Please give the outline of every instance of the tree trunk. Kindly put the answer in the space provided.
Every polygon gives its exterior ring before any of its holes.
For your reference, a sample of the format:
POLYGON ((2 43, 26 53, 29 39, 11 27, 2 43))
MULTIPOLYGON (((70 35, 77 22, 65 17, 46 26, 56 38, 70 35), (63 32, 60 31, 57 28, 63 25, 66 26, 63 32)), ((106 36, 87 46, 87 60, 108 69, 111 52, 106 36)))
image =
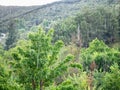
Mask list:
POLYGON ((32 82, 32 86, 33 90, 37 89, 36 88, 35 82, 33 78, 32 82))
POLYGON ((43 80, 40 80, 40 90, 43 90, 43 80))

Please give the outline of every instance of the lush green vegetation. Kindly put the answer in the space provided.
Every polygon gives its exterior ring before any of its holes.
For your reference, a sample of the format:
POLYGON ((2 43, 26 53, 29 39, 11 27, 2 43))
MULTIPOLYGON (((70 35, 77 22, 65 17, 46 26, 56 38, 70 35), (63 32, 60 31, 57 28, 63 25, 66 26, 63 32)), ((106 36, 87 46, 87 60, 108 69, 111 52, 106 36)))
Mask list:
POLYGON ((61 39, 67 44, 69 44, 71 42, 76 43, 78 39, 78 34, 80 34, 80 38, 82 41, 83 46, 88 46, 88 43, 97 37, 98 39, 102 40, 107 44, 116 43, 114 42, 119 42, 120 38, 119 37, 120 33, 119 28, 119 24, 118 19, 119 15, 118 10, 119 12, 119 8, 115 7, 106 6, 100 6, 94 9, 90 8, 83 9, 85 10, 83 12, 78 14, 73 18, 68 18, 65 20, 58 22, 54 27, 56 31, 55 32, 55 39, 61 39), (78 30, 78 26, 79 28, 79 33, 78 30))
POLYGON ((120 6, 117 0, 72 0, 61 0, 63 1, 43 6, 23 7, 9 7, 10 11, 18 10, 17 12, 13 12, 13 14, 8 15, 9 11, 4 13, 7 7, 0 6, 0 10, 4 12, 0 17, 2 17, 0 24, 0 31, 1 29, 0 38, 0 90, 120 90, 120 6), (8 19, 13 16, 14 17, 19 16, 20 12, 25 12, 30 13, 13 19, 8 19), (40 8, 34 11, 35 8, 40 8), (70 15, 70 17, 66 16, 70 15))
MULTIPOLYGON (((1 46, 0 53, 1 51, 0 62, 0 89, 3 90, 22 90, 34 90, 38 89, 43 90, 86 90, 91 88, 95 90, 118 90, 120 89, 119 85, 120 81, 119 77, 120 77, 119 69, 120 61, 120 51, 117 49, 111 48, 107 46, 104 42, 97 39, 94 40, 90 43, 88 48, 83 48, 80 52, 80 56, 79 60, 81 61, 76 61, 73 55, 69 55, 67 56, 64 54, 66 51, 61 52, 61 47, 65 47, 62 41, 57 41, 57 42, 53 44, 52 42, 53 30, 49 30, 48 34, 40 28, 38 32, 29 34, 29 38, 28 40, 20 41, 18 42, 16 47, 12 48, 7 51, 4 51, 1 46), (60 55, 65 55, 66 58, 62 59, 60 55)), ((77 51, 72 49, 72 53, 77 51)), ((69 48, 66 49, 69 50, 69 48)))

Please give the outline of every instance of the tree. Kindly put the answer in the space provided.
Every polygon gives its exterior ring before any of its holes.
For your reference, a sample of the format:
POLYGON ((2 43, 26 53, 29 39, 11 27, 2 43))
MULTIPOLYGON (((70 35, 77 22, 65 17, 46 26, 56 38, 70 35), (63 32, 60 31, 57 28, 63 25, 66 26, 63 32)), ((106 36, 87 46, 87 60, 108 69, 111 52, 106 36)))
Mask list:
POLYGON ((118 64, 114 64, 114 65, 110 67, 111 71, 110 73, 106 73, 106 75, 105 75, 103 80, 102 87, 103 89, 101 90, 120 90, 120 84, 119 86, 120 82, 120 70, 118 64))
POLYGON ((33 90, 37 89, 35 88, 40 88, 40 90, 43 90, 45 86, 49 86, 51 82, 53 82, 56 77, 61 75, 62 74, 66 71, 68 66, 69 66, 68 62, 73 59, 73 57, 72 55, 68 55, 64 60, 58 61, 60 59, 58 58, 60 49, 63 47, 63 43, 64 42, 60 41, 55 42, 55 44, 52 43, 53 30, 49 30, 47 33, 43 30, 40 28, 39 27, 39 31, 35 33, 31 33, 29 36, 30 44, 26 45, 25 48, 17 47, 18 53, 13 53, 13 56, 15 60, 13 67, 17 69, 15 71, 18 76, 19 79, 18 79, 23 85, 25 84, 30 87, 31 83, 32 85, 33 90))
POLYGON ((70 43, 72 40, 73 39, 71 39, 73 35, 74 37, 76 42, 76 37, 77 37, 76 33, 77 31, 77 26, 75 24, 75 20, 74 22, 73 18, 68 18, 59 22, 54 25, 55 32, 54 37, 54 41, 59 40, 59 39, 63 41, 64 41, 64 42, 66 45, 70 43))
POLYGON ((4 54, 4 50, 2 45, 0 43, 0 56, 3 56, 4 54))
POLYGON ((4 59, 4 56, 0 56, 0 90, 21 90, 20 86, 15 82, 11 79, 10 74, 10 67, 9 66, 4 59))
POLYGON ((68 76, 64 82, 61 83, 63 84, 60 84, 57 88, 57 90, 87 90, 87 89, 89 86, 87 81, 87 77, 86 72, 81 72, 81 73, 76 75, 75 73, 73 76, 68 76))
POLYGON ((1 63, 1 56, 0 58, 0 90, 8 90, 7 83, 7 78, 8 76, 5 70, 3 65, 1 63))
POLYGON ((6 44, 5 49, 7 50, 14 46, 16 45, 14 45, 17 40, 18 35, 18 31, 16 29, 16 22, 17 21, 13 20, 9 22, 9 26, 8 29, 9 33, 5 43, 6 44))
MULTIPOLYGON (((115 8, 110 6, 106 6, 102 5, 104 6, 96 6, 96 8, 85 8, 84 7, 83 12, 78 13, 75 17, 69 17, 68 19, 62 20, 55 25, 54 26, 55 30, 55 34, 54 39, 61 39, 66 43, 64 44, 69 44, 72 40, 74 35, 74 40, 75 41, 77 33, 77 28, 79 24, 80 26, 80 30, 82 42, 83 46, 88 46, 88 43, 97 37, 98 39, 102 40, 107 44, 111 44, 119 41, 119 12, 119 8, 117 7, 115 8)), ((97 0, 92 0, 95 1, 97 0)))
POLYGON ((2 45, 0 45, 0 90, 8 90, 7 83, 8 72, 5 70, 5 65, 4 67, 5 63, 4 65, 3 60, 4 51, 2 45))
POLYGON ((113 48, 108 47, 104 42, 97 39, 96 39, 91 42, 90 43, 88 48, 84 49, 81 50, 81 55, 80 53, 81 57, 81 60, 85 69, 86 69, 86 67, 89 69, 91 69, 92 66, 91 66, 95 61, 96 67, 97 65, 96 69, 104 71, 109 71, 109 67, 115 62, 119 64, 120 64, 120 55, 119 57, 120 52, 117 50, 113 48))
MULTIPOLYGON (((119 33, 118 31, 119 35, 119 39, 120 37, 120 6, 119 7, 119 12, 118 17, 119 29, 119 33)), ((119 4, 120 5, 120 1, 119 4)))

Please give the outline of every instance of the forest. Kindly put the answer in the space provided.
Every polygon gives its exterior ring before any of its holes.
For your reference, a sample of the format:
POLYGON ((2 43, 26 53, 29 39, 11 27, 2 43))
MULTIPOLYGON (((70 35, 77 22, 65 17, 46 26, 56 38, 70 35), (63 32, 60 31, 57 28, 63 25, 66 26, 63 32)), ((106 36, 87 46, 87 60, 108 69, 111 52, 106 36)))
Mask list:
POLYGON ((41 6, 29 6, 25 7, 13 6, 0 6, 0 90, 120 90, 120 0, 62 0, 57 2, 52 3, 41 6))

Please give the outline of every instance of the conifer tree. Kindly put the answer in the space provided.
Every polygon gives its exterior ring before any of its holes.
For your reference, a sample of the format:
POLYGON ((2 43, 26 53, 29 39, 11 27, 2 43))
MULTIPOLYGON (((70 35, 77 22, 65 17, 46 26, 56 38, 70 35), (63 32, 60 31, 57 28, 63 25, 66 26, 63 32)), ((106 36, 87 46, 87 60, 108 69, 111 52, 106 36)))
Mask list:
POLYGON ((14 46, 15 42, 17 41, 18 33, 16 29, 16 25, 17 27, 16 22, 17 21, 13 20, 9 22, 8 30, 9 32, 8 31, 8 36, 5 43, 6 44, 5 49, 7 50, 14 46))

